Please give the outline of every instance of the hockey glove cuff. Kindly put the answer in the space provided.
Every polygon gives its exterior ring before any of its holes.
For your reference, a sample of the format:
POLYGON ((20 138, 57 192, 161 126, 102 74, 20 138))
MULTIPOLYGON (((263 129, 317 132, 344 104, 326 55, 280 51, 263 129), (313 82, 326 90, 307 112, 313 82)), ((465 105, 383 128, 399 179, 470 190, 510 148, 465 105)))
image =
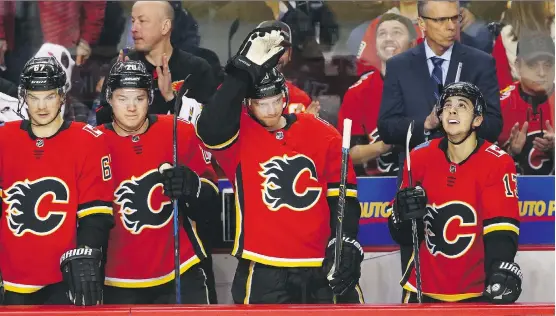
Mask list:
POLYGON ((267 73, 269 69, 273 68, 277 65, 280 58, 284 53, 286 49, 281 45, 284 41, 284 37, 278 27, 267 27, 253 30, 247 37, 242 44, 237 54, 229 60, 226 66, 226 72, 231 72, 234 68, 246 71, 249 74, 252 84, 258 83, 261 79, 263 75, 267 73))
POLYGON ((68 286, 69 290, 67 293, 69 299, 75 306, 89 306, 102 304, 103 296, 103 286, 101 278, 101 273, 100 269, 101 265, 102 252, 98 249, 84 248, 78 248, 70 250, 63 254, 60 260, 60 265, 64 281, 68 286))
POLYGON ((501 262, 501 261, 494 264, 490 276, 487 276, 487 285, 484 294, 492 303, 499 304, 507 304, 515 302, 519 297, 522 291, 521 287, 522 283, 523 275, 519 266, 517 263, 507 262, 501 262))
POLYGON ((164 194, 172 199, 176 199, 183 198, 187 203, 193 199, 197 199, 200 195, 201 183, 200 179, 196 173, 184 165, 180 165, 177 167, 172 167, 169 163, 164 163, 158 168, 163 177, 164 194))
POLYGON ((423 218, 427 213, 426 207, 427 201, 427 197, 423 188, 419 186, 414 187, 407 187, 397 192, 392 213, 394 223, 399 223, 410 220, 423 218))
POLYGON ((361 275, 361 262, 363 261, 364 253, 361 246, 357 240, 344 236, 341 241, 341 254, 339 267, 337 269, 334 265, 335 249, 336 238, 331 239, 326 250, 326 254, 323 263, 323 267, 325 270, 329 284, 334 294, 341 295, 354 288, 357 284, 361 275))

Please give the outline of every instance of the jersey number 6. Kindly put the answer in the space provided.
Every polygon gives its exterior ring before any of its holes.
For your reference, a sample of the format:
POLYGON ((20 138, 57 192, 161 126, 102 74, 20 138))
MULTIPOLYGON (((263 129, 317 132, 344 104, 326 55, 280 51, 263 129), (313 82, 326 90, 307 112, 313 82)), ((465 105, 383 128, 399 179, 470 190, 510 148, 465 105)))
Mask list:
POLYGON ((106 181, 110 180, 112 176, 111 171, 111 167, 110 163, 111 161, 110 156, 105 156, 101 158, 101 162, 102 170, 103 180, 106 181))

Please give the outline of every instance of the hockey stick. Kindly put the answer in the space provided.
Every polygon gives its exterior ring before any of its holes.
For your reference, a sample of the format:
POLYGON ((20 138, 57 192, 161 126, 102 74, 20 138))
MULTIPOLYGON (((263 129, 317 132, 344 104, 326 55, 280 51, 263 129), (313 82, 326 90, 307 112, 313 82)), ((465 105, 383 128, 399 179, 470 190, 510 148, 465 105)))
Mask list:
MULTIPOLYGON (((412 229, 413 249, 414 263, 415 267, 417 294, 418 302, 422 304, 422 289, 420 264, 419 251, 418 235, 417 228, 417 223, 416 219, 412 219, 412 229)), ((411 187, 413 186, 411 171, 410 146, 410 142, 414 126, 414 121, 411 121, 407 132, 406 145, 406 158, 408 174, 408 186, 411 187)))
MULTIPOLYGON (((343 123, 342 155, 341 164, 341 169, 337 215, 337 219, 335 235, 336 242, 335 242, 333 271, 329 278, 335 273, 339 271, 342 250, 343 228, 343 222, 345 206, 347 173, 351 134, 352 121, 350 119, 346 118, 343 123)), ((337 301, 337 295, 333 294, 333 301, 335 305, 337 301)))
MULTIPOLYGON (((174 248, 174 266, 175 286, 176 304, 181 304, 181 291, 180 268, 180 253, 179 230, 179 220, 178 199, 172 199, 173 207, 173 226, 174 248)), ((182 97, 188 93, 186 82, 191 75, 190 73, 183 81, 182 85, 175 97, 173 123, 173 165, 175 169, 178 165, 178 144, 177 120, 182 103, 182 97)))
POLYGON ((237 31, 240 23, 239 18, 236 18, 232 23, 229 30, 228 39, 228 59, 231 59, 232 55, 232 39, 235 34, 237 31))

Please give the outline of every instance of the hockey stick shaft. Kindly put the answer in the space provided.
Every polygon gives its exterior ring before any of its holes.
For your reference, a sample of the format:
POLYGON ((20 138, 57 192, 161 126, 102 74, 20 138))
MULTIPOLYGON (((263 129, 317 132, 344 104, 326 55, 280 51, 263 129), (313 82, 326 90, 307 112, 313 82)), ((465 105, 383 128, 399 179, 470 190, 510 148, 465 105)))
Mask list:
POLYGON ((228 58, 229 60, 232 56, 232 39, 236 32, 237 32, 239 25, 239 18, 236 18, 232 23, 229 30, 228 39, 228 58))
MULTIPOLYGON (((174 249, 174 268, 175 286, 176 304, 181 304, 181 291, 180 268, 180 251, 179 228, 179 212, 178 199, 172 199, 173 209, 173 227, 174 249)), ((178 138, 177 121, 182 103, 182 98, 188 91, 186 83, 190 75, 190 73, 184 80, 182 85, 175 97, 173 124, 173 165, 175 169, 178 165, 178 138)))
MULTIPOLYGON (((334 254, 334 273, 338 272, 341 259, 343 232, 343 222, 345 206, 346 188, 350 142, 352 121, 349 119, 344 119, 343 126, 342 149, 341 168, 339 192, 338 207, 336 217, 335 245, 334 254)), ((337 297, 334 293, 333 302, 337 303, 337 297)))
MULTIPOLYGON (((422 303, 422 287, 420 263, 419 248, 418 234, 417 227, 417 223, 416 219, 412 219, 412 230, 413 252, 414 262, 416 279, 417 297, 419 303, 422 303)), ((411 171, 410 146, 410 141, 412 136, 412 132, 414 127, 414 121, 412 121, 409 126, 407 134, 406 143, 406 159, 408 175, 408 186, 413 188, 413 183, 411 171)))

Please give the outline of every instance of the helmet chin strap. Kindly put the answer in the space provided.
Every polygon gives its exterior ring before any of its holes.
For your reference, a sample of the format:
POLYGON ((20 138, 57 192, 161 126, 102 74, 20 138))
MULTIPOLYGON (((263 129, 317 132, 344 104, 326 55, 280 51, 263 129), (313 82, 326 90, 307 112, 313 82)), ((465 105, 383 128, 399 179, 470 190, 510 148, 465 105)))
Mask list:
POLYGON ((448 135, 447 136, 449 142, 455 145, 459 145, 463 143, 474 131, 475 130, 473 126, 473 121, 475 117, 475 115, 471 123, 470 128, 468 131, 466 135, 461 141, 457 142, 452 141, 448 135))

